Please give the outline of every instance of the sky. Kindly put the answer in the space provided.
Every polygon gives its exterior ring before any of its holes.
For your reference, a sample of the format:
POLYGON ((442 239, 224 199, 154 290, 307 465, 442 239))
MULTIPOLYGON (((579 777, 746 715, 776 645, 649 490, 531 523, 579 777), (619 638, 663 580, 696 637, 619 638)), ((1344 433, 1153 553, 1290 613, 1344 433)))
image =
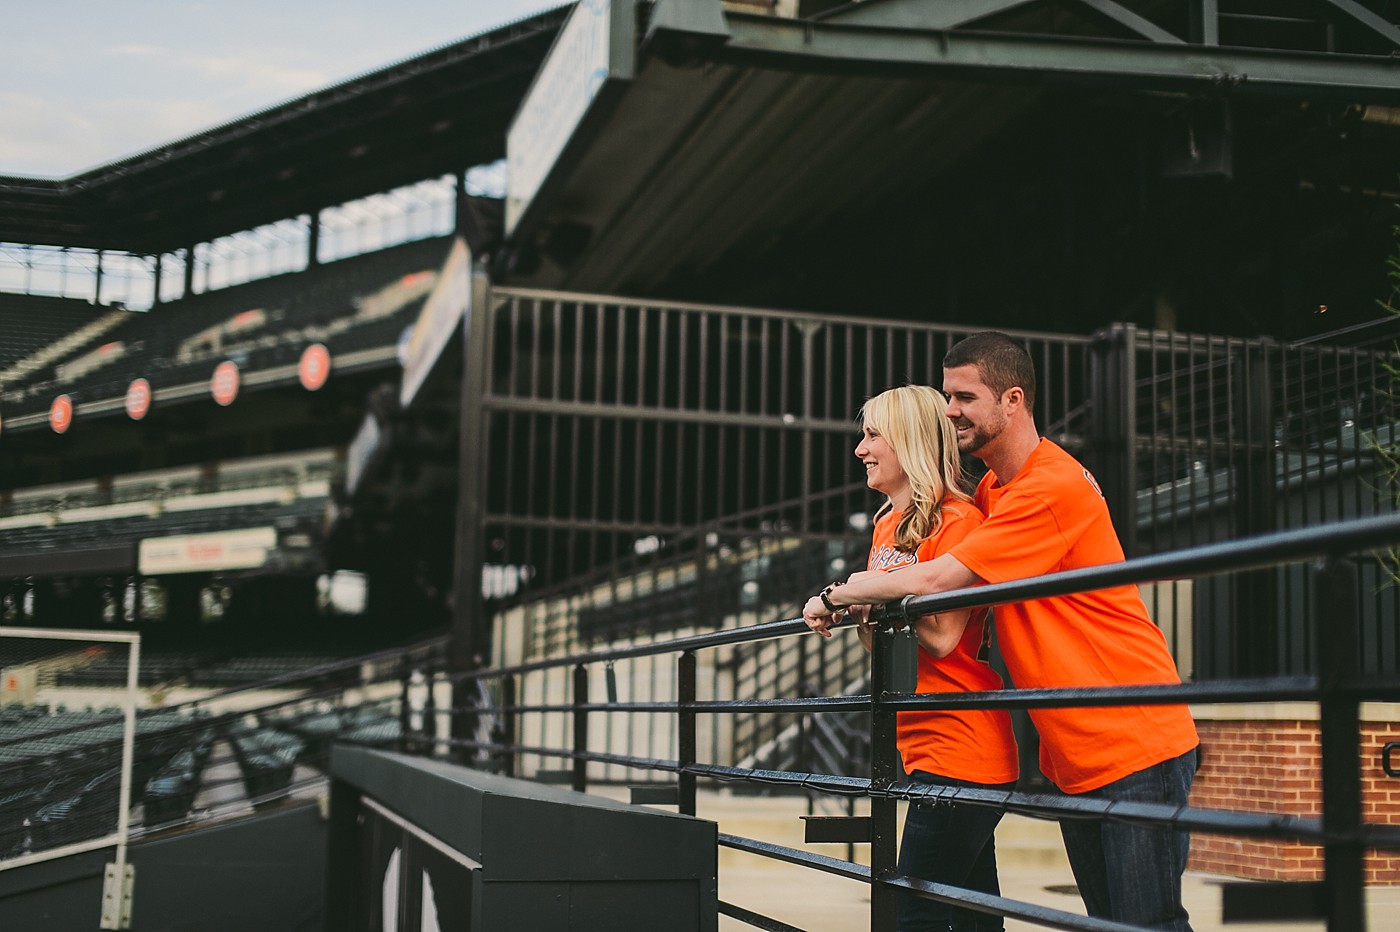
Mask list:
POLYGON ((555 6, 560 0, 243 0, 207 2, 188 0, 32 0, 8 5, 0 38, 0 174, 61 178, 155 147, 555 6))

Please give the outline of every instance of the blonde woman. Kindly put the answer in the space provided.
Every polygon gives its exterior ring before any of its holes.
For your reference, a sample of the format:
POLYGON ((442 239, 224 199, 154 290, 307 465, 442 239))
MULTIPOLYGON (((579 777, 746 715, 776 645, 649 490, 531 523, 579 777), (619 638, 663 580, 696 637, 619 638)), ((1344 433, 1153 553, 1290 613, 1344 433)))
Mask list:
MULTIPOLYGON (((963 488, 956 433, 942 395, 930 387, 910 385, 890 389, 868 400, 861 410, 862 434, 854 452, 864 466, 869 487, 886 496, 876 515, 866 571, 851 577, 851 583, 868 574, 894 572, 945 553, 981 523, 982 517, 963 488)), ((1017 751, 1009 715, 1005 710, 907 711, 898 714, 897 743, 910 781, 947 786, 1010 789, 1018 777, 1017 751)), ((993 835, 1001 812, 971 805, 910 805, 898 857, 900 874, 994 894, 999 892, 993 835)), ((1003 681, 988 663, 990 640, 986 609, 945 612, 919 619, 914 626, 919 646, 918 693, 1000 689, 1003 681)), ((901 892, 898 909, 898 932, 1000 932, 1002 919, 901 892)), ((874 633, 867 621, 869 606, 843 606, 835 583, 807 602, 803 617, 814 631, 830 638, 833 619, 845 608, 858 622, 860 637, 869 650, 874 633)))

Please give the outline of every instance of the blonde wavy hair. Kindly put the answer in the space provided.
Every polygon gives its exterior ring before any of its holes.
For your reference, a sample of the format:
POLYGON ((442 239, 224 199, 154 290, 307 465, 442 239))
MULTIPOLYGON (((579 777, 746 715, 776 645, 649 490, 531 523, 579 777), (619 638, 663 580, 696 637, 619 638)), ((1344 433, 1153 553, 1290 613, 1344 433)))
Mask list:
MULTIPOLYGON (((946 403, 941 393, 928 386, 906 385, 889 389, 867 400, 860 410, 859 418, 863 426, 872 429, 884 438, 897 457, 910 482, 911 502, 896 527, 895 544, 900 552, 913 553, 922 542, 937 533, 942 524, 942 501, 949 496, 968 502, 973 501, 965 490, 955 427, 946 415, 946 403)), ((878 512, 877 517, 892 506, 888 499, 878 512)))

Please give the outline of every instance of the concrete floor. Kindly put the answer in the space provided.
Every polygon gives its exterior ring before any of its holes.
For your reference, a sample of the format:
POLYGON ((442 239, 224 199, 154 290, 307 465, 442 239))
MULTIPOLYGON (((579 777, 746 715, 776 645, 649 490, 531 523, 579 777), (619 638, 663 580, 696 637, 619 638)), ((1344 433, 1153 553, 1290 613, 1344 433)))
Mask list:
MULTIPOLYGON (((719 860, 719 899, 811 932, 851 932, 869 928, 869 892, 866 884, 722 847, 719 860)), ((1056 823, 1008 815, 998 830, 1000 881, 1005 897, 1082 915, 1084 911, 1064 856, 1056 823)), ((804 845, 800 816, 806 812, 804 800, 798 798, 745 796, 702 790, 697 807, 699 817, 717 821, 721 832, 765 841, 844 859, 844 845, 804 845)), ((1221 885, 1233 879, 1189 872, 1184 879, 1183 897, 1197 932, 1324 932, 1325 923, 1312 921, 1223 924, 1221 916, 1221 885)), ((1368 927, 1373 932, 1400 930, 1400 886, 1368 889, 1368 927)), ((741 932, 754 927, 722 915, 720 932, 741 932)), ((1007 932, 1028 932, 1045 927, 1018 920, 1007 920, 1007 932)), ((862 846, 857 846, 857 860, 864 859, 862 846)))

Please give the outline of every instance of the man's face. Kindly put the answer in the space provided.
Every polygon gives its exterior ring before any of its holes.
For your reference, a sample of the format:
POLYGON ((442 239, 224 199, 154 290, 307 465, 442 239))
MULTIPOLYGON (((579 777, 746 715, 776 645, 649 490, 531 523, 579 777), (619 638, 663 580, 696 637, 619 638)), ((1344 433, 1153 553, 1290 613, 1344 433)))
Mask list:
POLYGON ((961 452, 979 455, 979 451, 1002 433, 1007 423, 1000 399, 982 380, 979 369, 973 365, 944 369, 943 391, 948 398, 947 415, 956 428, 958 447, 961 452))

